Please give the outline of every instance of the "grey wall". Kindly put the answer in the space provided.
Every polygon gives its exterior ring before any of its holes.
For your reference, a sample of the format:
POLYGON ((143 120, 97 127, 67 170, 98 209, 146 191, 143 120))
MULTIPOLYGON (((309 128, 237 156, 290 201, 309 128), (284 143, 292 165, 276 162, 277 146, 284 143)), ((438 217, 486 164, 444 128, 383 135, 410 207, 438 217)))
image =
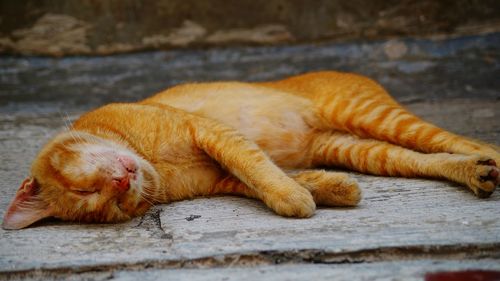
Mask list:
POLYGON ((52 55, 56 56, 79 54, 108 54, 148 49, 217 46, 292 43, 332 40, 341 41, 356 39, 372 39, 405 36, 453 35, 474 34, 500 31, 500 0, 405 0, 401 1, 391 0, 313 0, 102 0, 2 0, 0 4, 0 53, 52 55))

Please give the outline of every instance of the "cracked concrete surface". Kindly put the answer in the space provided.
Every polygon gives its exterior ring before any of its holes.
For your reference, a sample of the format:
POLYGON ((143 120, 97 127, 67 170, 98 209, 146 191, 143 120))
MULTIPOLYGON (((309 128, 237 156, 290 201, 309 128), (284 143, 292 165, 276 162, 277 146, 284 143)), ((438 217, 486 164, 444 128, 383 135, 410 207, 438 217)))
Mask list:
MULTIPOLYGON (((428 271, 467 269, 498 269, 500 248, 499 191, 486 201, 475 198, 468 190, 455 184, 436 180, 386 178, 354 174, 364 192, 363 202, 357 208, 320 208, 311 219, 289 219, 276 216, 261 203, 250 199, 231 197, 204 198, 153 207, 145 216, 126 223, 110 225, 89 225, 48 220, 21 231, 0 231, 0 279, 63 280, 95 279, 146 280, 173 278, 180 280, 284 280, 291 279, 344 280, 385 279, 419 280, 428 271)), ((110 101, 130 101, 143 98, 167 86, 187 81, 224 80, 266 80, 317 69, 337 69, 362 73, 378 80, 411 110, 424 118, 453 131, 500 145, 500 69, 500 33, 485 36, 460 38, 444 41, 412 40, 332 45, 328 44, 287 47, 241 48, 189 51, 155 52, 95 58, 65 58, 61 59, 4 57, 0 60, 0 216, 4 212, 18 185, 26 174, 31 160, 46 140, 64 127, 65 120, 72 120, 86 110, 110 101)))

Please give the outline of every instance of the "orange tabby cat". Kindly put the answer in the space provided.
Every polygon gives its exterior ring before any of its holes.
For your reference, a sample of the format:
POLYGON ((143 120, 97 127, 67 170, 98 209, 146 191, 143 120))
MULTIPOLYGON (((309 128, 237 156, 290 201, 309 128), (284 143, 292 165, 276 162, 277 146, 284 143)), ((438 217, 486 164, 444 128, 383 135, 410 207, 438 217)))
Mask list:
POLYGON ((321 166, 337 166, 375 175, 443 178, 466 185, 479 197, 488 197, 500 182, 500 172, 496 165, 500 160, 500 152, 496 147, 463 138, 424 122, 397 104, 380 85, 367 78, 352 74, 332 72, 319 72, 306 74, 275 82, 257 83, 230 82, 189 84, 174 87, 138 103, 108 105, 83 115, 69 130, 58 135, 44 147, 33 163, 30 177, 24 181, 4 216, 3 227, 7 229, 20 229, 48 216, 69 220, 92 222, 117 222, 141 215, 153 204, 215 194, 237 194, 260 199, 277 213, 284 216, 308 217, 314 214, 316 204, 332 206, 353 206, 359 202, 361 193, 356 182, 348 174, 316 170, 299 170, 321 166), (296 172, 284 172, 293 168, 296 172))

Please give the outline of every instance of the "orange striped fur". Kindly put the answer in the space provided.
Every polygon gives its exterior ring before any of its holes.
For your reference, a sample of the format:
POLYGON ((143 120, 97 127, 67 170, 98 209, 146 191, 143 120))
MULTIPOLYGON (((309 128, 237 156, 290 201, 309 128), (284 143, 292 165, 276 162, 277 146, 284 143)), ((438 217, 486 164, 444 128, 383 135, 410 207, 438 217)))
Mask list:
POLYGON ((142 214, 153 204, 219 194, 234 194, 259 199, 281 216, 308 217, 314 214, 316 204, 331 206, 353 206, 359 202, 361 195, 358 185, 348 174, 306 169, 322 166, 343 167, 365 173, 388 176, 443 178, 466 185, 479 197, 488 197, 500 182, 500 172, 496 165, 500 160, 499 148, 458 136, 423 121, 407 111, 391 98, 381 86, 368 78, 353 74, 333 72, 316 72, 297 76, 279 81, 259 83, 222 82, 179 85, 140 102, 129 104, 110 104, 83 115, 69 130, 58 135, 44 147, 33 163, 30 177, 24 181, 6 213, 3 223, 5 229, 19 229, 48 216, 69 220, 96 222, 112 222, 126 220, 142 214))

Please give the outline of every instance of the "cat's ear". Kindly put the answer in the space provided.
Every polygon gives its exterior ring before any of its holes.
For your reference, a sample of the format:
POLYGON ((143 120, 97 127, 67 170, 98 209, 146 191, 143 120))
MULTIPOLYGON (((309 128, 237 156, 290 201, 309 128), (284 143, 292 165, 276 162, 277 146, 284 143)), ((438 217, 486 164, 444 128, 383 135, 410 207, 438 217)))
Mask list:
POLYGON ((2 229, 20 229, 28 226, 35 222, 51 215, 45 203, 39 198, 39 186, 36 180, 32 177, 28 177, 23 182, 19 188, 13 200, 9 206, 5 214, 2 225, 2 229))

